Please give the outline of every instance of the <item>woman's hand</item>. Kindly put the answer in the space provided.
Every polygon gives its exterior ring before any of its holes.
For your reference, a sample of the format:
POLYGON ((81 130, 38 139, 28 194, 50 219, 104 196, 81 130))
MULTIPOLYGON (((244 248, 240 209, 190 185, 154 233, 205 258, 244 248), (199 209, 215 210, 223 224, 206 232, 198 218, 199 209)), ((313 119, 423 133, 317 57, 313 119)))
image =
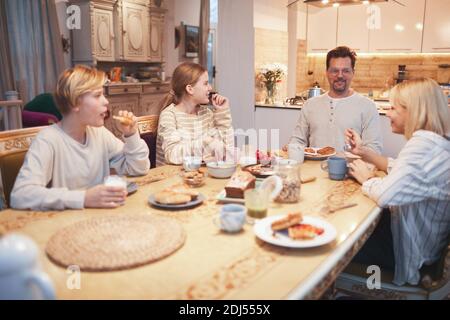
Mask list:
POLYGON ((219 110, 225 109, 230 107, 228 98, 225 97, 218 94, 214 94, 211 99, 212 105, 219 110))
POLYGON ((117 113, 119 117, 114 118, 119 121, 117 121, 117 129, 123 133, 125 137, 128 137, 134 135, 137 131, 137 119, 132 112, 130 112, 125 110, 121 110, 117 113))
POLYGON ((346 150, 356 155, 361 156, 363 155, 364 151, 364 149, 361 137, 359 135, 355 130, 351 129, 346 129, 345 132, 345 138, 346 144, 350 145, 351 149, 352 150, 346 150))
POLYGON ((119 187, 115 187, 102 185, 98 185, 87 190, 85 194, 84 207, 87 208, 115 208, 123 204, 124 204, 127 194, 126 189, 119 187))
POLYGON ((349 164, 349 174, 355 178, 360 184, 362 184, 375 176, 374 173, 367 165, 364 161, 358 159, 349 164))

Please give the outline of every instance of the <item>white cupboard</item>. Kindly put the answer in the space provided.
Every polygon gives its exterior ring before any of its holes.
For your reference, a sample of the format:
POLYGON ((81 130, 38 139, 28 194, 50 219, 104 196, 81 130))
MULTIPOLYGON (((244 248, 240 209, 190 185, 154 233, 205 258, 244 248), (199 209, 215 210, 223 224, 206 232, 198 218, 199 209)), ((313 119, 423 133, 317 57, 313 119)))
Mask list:
POLYGON ((337 9, 333 7, 319 8, 314 6, 308 5, 307 28, 307 49, 308 53, 325 53, 336 47, 337 15, 337 9))
POLYGON ((368 20, 367 6, 359 5, 353 5, 351 6, 343 6, 339 7, 337 13, 338 17, 337 28, 337 45, 340 46, 344 45, 349 47, 358 52, 369 52, 369 29, 367 24, 368 20))
POLYGON ((423 52, 430 53, 439 53, 450 52, 450 0, 426 0, 424 32, 423 43, 423 52))
POLYGON ((404 6, 392 1, 385 3, 379 3, 375 4, 380 8, 379 17, 381 20, 379 24, 379 28, 370 30, 369 50, 374 53, 385 52, 403 52, 410 53, 421 52, 422 37, 425 0, 400 0, 404 6))

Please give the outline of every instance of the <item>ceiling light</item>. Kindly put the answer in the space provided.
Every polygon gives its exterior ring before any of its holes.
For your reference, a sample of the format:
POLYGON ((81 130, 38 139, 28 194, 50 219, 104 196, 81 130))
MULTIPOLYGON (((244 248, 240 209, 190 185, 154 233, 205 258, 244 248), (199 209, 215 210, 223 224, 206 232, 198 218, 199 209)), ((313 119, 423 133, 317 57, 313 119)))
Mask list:
POLYGON ((421 23, 416 23, 415 27, 416 27, 417 30, 423 30, 423 24, 421 23))
POLYGON ((326 5, 327 4, 329 3, 329 0, 322 0, 322 2, 321 0, 322 4, 326 5))
POLYGON ((365 0, 361 2, 365 5, 369 5, 371 3, 369 2, 371 1, 365 0))
POLYGON ((333 3, 333 7, 338 8, 339 7, 339 3, 335 3, 337 2, 333 3))
POLYGON ((394 28, 396 31, 400 32, 404 31, 405 27, 404 26, 400 24, 396 24, 394 28))

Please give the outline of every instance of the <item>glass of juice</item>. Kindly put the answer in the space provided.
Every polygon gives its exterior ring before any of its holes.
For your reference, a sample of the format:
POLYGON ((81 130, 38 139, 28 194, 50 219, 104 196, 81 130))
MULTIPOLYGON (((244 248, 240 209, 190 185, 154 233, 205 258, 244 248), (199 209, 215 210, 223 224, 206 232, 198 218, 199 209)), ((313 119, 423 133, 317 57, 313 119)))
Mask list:
POLYGON ((247 219, 248 223, 253 224, 255 221, 255 219, 261 219, 267 216, 269 197, 269 192, 265 189, 252 189, 245 191, 244 196, 245 201, 245 205, 247 209, 247 219))

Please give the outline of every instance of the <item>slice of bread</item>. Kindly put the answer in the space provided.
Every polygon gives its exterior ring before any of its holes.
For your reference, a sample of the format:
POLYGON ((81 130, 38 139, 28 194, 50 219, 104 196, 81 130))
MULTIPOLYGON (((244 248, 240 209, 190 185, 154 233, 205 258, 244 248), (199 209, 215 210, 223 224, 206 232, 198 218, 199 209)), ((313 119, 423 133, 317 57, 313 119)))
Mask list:
POLYGON ((191 196, 190 196, 186 194, 178 194, 174 192, 168 191, 163 191, 156 193, 154 196, 156 202, 163 204, 171 204, 175 205, 176 204, 183 204, 188 202, 191 201, 191 196))
POLYGON ((194 190, 188 186, 183 184, 178 184, 180 185, 175 185, 170 187, 170 188, 165 189, 165 191, 170 191, 174 193, 179 194, 187 195, 191 197, 191 200, 195 200, 198 197, 199 193, 198 191, 194 190))
POLYGON ((281 230, 286 229, 297 224, 301 223, 302 219, 302 215, 299 211, 295 213, 289 213, 286 217, 276 221, 272 222, 271 227, 273 231, 277 231, 281 230))
POLYGON ((312 226, 313 225, 305 224, 300 224, 289 227, 288 230, 289 237, 295 240, 308 240, 313 239, 317 236, 322 234, 324 231, 324 229, 312 226))

